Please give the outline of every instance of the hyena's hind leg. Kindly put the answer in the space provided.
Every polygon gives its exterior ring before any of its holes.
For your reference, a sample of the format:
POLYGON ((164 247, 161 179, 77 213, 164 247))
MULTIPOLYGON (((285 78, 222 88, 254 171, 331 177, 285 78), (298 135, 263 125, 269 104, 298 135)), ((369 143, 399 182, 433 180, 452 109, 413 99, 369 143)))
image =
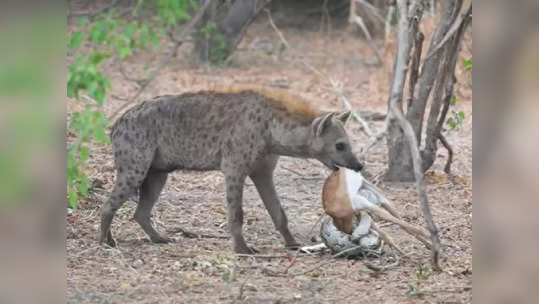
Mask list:
POLYGON ((112 192, 108 200, 101 208, 101 227, 99 239, 100 243, 106 242, 110 246, 114 247, 116 243, 113 238, 110 229, 111 224, 115 213, 125 202, 130 196, 135 194, 138 188, 142 185, 152 161, 152 153, 144 153, 134 149, 124 151, 124 156, 116 160, 117 171, 115 184, 112 192), (127 155, 127 151, 131 152, 127 155))
POLYGON ((156 171, 152 171, 151 168, 140 188, 139 195, 140 199, 134 216, 135 219, 149 237, 152 242, 157 243, 166 243, 170 242, 170 239, 158 233, 154 228, 151 222, 151 211, 160 194, 168 176, 168 172, 156 171))

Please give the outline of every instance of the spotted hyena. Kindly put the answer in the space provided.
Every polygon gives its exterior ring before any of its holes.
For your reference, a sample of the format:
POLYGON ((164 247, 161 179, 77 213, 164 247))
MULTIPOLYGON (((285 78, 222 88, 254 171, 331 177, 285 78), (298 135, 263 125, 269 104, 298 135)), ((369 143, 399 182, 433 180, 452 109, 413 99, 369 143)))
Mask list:
POLYGON ((351 112, 322 112, 301 98, 290 95, 286 91, 253 86, 223 88, 186 94, 161 96, 128 110, 113 126, 111 136, 117 173, 115 184, 109 199, 102 208, 100 241, 114 246, 115 242, 110 231, 110 227, 114 214, 129 197, 138 191, 140 198, 134 217, 153 243, 165 243, 170 240, 156 231, 152 225, 150 218, 151 211, 166 181, 168 173, 177 170, 221 170, 225 177, 228 208, 228 228, 233 239, 233 249, 239 253, 252 253, 242 235, 243 216, 242 205, 243 186, 247 176, 253 181, 276 228, 282 234, 286 247, 298 247, 297 243, 288 228, 287 218, 282 208, 273 184, 273 173, 280 155, 316 159, 332 169, 337 165, 361 171, 362 165, 352 151, 344 125, 351 112))

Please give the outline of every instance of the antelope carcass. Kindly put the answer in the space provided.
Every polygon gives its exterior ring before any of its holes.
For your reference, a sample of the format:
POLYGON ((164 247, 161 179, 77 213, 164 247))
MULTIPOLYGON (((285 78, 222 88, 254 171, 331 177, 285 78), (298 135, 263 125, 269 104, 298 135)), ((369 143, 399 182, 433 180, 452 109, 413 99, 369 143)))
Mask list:
POLYGON ((428 235, 425 230, 401 220, 397 213, 391 206, 389 202, 377 188, 364 179, 360 173, 344 168, 340 168, 332 173, 325 181, 322 194, 322 201, 325 212, 330 216, 323 221, 321 229, 321 236, 326 246, 334 252, 341 252, 348 249, 347 255, 369 254, 373 251, 380 251, 383 244, 382 240, 400 253, 405 254, 386 233, 377 226, 373 219, 375 218, 391 222, 399 226, 424 244, 427 248, 431 247, 428 235))

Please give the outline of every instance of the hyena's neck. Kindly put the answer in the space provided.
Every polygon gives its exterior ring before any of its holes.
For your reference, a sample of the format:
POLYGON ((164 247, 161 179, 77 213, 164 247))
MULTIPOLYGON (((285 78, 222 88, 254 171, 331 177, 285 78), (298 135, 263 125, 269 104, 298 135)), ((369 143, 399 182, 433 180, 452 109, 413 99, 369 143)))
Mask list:
POLYGON ((310 123, 305 122, 301 122, 289 116, 277 116, 279 117, 274 117, 270 123, 270 128, 271 136, 270 149, 271 153, 279 155, 305 158, 310 157, 310 147, 311 143, 310 141, 311 127, 310 123))

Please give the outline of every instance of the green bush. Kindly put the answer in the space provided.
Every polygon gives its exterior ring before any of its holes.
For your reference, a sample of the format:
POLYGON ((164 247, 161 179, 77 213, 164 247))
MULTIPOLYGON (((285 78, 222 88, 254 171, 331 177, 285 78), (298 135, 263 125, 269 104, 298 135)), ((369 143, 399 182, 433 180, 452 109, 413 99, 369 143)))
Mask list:
POLYGON ((105 131, 110 122, 104 116, 102 108, 106 99, 106 93, 111 87, 110 80, 102 73, 101 66, 107 59, 118 60, 124 60, 130 57, 138 49, 145 49, 151 44, 156 49, 160 47, 162 37, 165 37, 166 27, 176 26, 189 18, 187 11, 198 6, 194 0, 158 0, 148 1, 140 0, 133 12, 135 16, 141 5, 153 7, 150 18, 134 18, 130 20, 122 18, 113 10, 98 16, 92 21, 86 18, 79 19, 78 24, 83 30, 72 33, 68 40, 69 51, 73 53, 74 58, 68 66, 67 85, 67 96, 79 100, 81 92, 86 92, 90 100, 81 112, 73 114, 68 125, 69 131, 77 137, 68 148, 67 159, 67 194, 70 205, 75 207, 79 198, 87 196, 91 182, 84 172, 84 168, 89 157, 89 145, 92 141, 103 144, 109 144, 109 139, 105 131))

